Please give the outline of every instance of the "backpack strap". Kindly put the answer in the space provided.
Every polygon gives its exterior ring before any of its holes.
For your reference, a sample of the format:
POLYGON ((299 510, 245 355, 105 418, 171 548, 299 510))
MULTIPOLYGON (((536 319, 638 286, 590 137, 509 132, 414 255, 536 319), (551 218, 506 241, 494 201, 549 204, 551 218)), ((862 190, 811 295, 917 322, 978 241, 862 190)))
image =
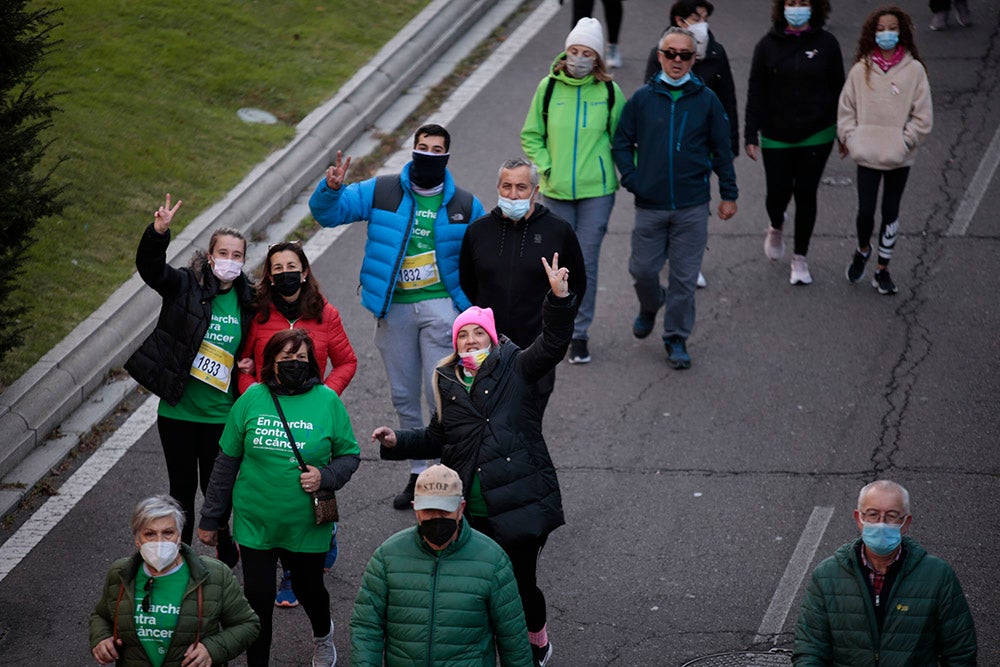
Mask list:
POLYGON ((605 82, 608 94, 607 109, 607 134, 609 138, 612 138, 612 112, 616 97, 614 89, 613 81, 609 80, 605 82))
POLYGON ((396 175, 385 175, 376 177, 372 206, 377 209, 394 212, 398 209, 403 197, 403 190, 401 180, 398 174, 396 175))
POLYGON ((472 214, 474 198, 470 192, 456 186, 454 194, 447 204, 446 208, 449 224, 467 224, 472 222, 472 214))

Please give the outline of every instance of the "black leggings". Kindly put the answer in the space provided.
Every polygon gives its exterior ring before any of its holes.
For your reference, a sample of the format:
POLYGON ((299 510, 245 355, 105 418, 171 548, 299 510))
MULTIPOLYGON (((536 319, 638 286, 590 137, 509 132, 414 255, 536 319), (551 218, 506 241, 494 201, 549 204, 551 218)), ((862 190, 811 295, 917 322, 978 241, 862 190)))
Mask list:
POLYGON ((766 178, 766 195, 765 204, 771 227, 782 229, 785 211, 794 194, 795 213, 794 254, 807 255, 817 215, 817 191, 823 171, 833 145, 832 141, 821 145, 789 148, 761 148, 766 178))
MULTIPOLYGON (((191 544, 195 524, 195 498, 199 485, 204 495, 207 489, 214 463, 219 451, 219 443, 225 424, 212 424, 179 420, 158 415, 157 426, 165 459, 169 483, 169 494, 180 503, 185 515, 185 524, 182 534, 182 542, 191 544)), ((227 512, 220 525, 227 526, 229 516, 227 512)))
MULTIPOLYGON (((622 0, 602 0, 608 29, 608 42, 612 44, 617 44, 623 17, 622 0)), ((572 23, 574 27, 580 18, 593 16, 594 0, 573 0, 573 16, 572 23)), ((603 59, 605 54, 597 54, 603 59)))
POLYGON ((259 636, 247 650, 247 667, 267 667, 272 637, 272 618, 276 588, 276 567, 279 556, 284 567, 292 572, 292 589, 310 620, 314 637, 324 637, 330 632, 331 620, 329 594, 325 586, 323 571, 325 553, 304 553, 278 549, 259 550, 240 545, 240 551, 243 569, 244 593, 250 605, 260 619, 261 628, 259 636))
POLYGON ((900 204, 908 177, 910 167, 903 167, 891 170, 879 170, 858 165, 857 172, 858 211, 856 221, 859 250, 869 246, 874 227, 877 201, 880 183, 884 178, 878 251, 878 264, 883 267, 889 264, 897 238, 900 204))
POLYGON ((951 0, 930 0, 929 4, 931 12, 935 12, 949 11, 951 7, 951 0))
MULTIPOLYGON (((546 612, 544 595, 537 585, 537 564, 540 553, 546 543, 547 537, 520 543, 514 546, 498 542, 510 559, 525 615, 528 632, 538 632, 546 625, 546 612)), ((469 517, 471 526, 495 540, 487 517, 469 517)))

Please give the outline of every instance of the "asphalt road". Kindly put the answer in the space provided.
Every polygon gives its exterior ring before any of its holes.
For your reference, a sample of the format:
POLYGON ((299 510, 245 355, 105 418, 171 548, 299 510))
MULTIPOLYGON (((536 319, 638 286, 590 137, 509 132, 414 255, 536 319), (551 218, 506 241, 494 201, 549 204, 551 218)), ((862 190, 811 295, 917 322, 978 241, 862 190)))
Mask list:
MULTIPOLYGON (((992 178, 964 234, 945 235, 1000 121, 998 6, 974 2, 975 27, 930 34, 926 2, 905 2, 918 19, 918 45, 928 65, 935 105, 935 129, 909 177, 893 271, 901 293, 883 298, 865 283, 850 286, 842 275, 853 249, 854 187, 821 185, 821 211, 810 253, 813 286, 790 287, 787 264, 764 259, 763 167, 738 158, 739 213, 728 223, 712 219, 704 270, 710 286, 698 292, 698 320, 688 345, 695 365, 684 373, 669 369, 658 335, 639 342, 629 332, 637 307, 626 268, 633 212, 630 195, 620 191, 603 249, 596 319, 591 332, 592 364, 561 367, 544 426, 562 486, 568 524, 552 535, 541 559, 540 578, 548 599, 555 665, 677 665, 709 653, 790 645, 802 587, 793 576, 789 612, 772 637, 764 622, 805 529, 825 512, 814 557, 806 550, 808 569, 857 534, 850 515, 860 486, 878 476, 893 479, 910 488, 915 518, 910 535, 952 564, 962 581, 977 624, 981 665, 1000 665, 1000 611, 993 600, 998 566, 1000 338, 998 255, 1000 179, 992 178)), ((8 665, 90 665, 86 621, 110 561, 131 551, 127 519, 135 500, 168 487, 156 429, 147 433, 0 585, 0 663, 8 665)), ((327 296, 339 309, 359 358, 359 371, 344 397, 365 455, 361 468, 341 495, 341 557, 328 581, 343 664, 347 664, 347 621, 362 569, 377 544, 413 519, 388 504, 409 473, 403 464, 380 463, 367 437, 376 425, 395 424, 380 360, 371 342, 374 322, 355 296, 365 228, 355 224, 313 266, 327 296)), ((529 98, 571 26, 567 5, 453 122, 452 172, 488 206, 495 204, 495 169, 503 159, 519 155, 518 133, 529 98)), ((731 57, 742 113, 750 55, 768 23, 763 3, 718 2, 711 28, 731 57)), ((648 50, 664 26, 666 2, 631 0, 625 5, 624 66, 615 76, 628 95, 638 87, 648 50)), ((312 652, 303 611, 276 610, 274 664, 306 665, 312 652)), ((870 1, 837 2, 830 27, 849 56, 870 1)), ((825 175, 854 179, 854 164, 832 156, 825 175)))

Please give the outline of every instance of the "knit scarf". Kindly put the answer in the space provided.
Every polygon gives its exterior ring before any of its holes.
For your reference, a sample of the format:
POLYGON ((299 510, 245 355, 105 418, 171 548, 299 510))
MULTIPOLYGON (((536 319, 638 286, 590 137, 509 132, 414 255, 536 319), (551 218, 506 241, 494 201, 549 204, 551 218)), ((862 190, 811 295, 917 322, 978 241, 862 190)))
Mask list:
POLYGON ((906 50, 899 46, 897 46, 890 57, 887 60, 883 55, 881 49, 876 49, 872 55, 872 62, 878 66, 884 72, 888 72, 889 69, 900 62, 903 58, 906 50))

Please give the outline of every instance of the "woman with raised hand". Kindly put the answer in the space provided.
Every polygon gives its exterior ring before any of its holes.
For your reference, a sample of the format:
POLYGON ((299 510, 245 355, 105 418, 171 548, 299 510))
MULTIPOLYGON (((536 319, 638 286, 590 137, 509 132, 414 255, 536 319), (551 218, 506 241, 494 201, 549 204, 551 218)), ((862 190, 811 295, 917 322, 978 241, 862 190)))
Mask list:
MULTIPOLYGON (((169 193, 140 239, 135 262, 140 277, 161 295, 163 302, 155 329, 125 364, 125 369, 140 384, 159 397, 157 426, 166 463, 170 495, 180 503, 186 517, 181 541, 190 545, 194 522, 195 496, 200 485, 204 495, 219 448, 219 438, 236 395, 235 364, 250 321, 253 287, 243 272, 247 241, 238 230, 220 227, 212 234, 207 251, 197 250, 186 268, 173 268, 165 260, 171 236, 171 225, 182 201, 172 205, 169 193)), ((221 525, 216 556, 232 568, 240 558, 225 520, 221 525)))

